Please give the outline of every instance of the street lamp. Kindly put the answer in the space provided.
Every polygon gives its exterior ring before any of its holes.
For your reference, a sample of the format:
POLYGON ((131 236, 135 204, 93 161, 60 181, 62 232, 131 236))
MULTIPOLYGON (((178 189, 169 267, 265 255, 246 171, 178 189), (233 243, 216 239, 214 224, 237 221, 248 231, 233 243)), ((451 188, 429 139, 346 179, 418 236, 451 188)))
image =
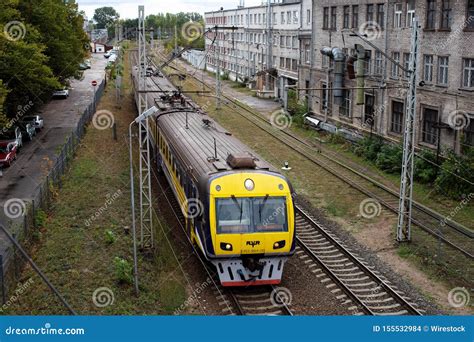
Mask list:
POLYGON ((159 110, 154 106, 145 111, 131 122, 129 126, 129 147, 130 169, 131 193, 132 221, 132 229, 133 247, 134 269, 134 279, 135 291, 138 296, 139 291, 138 284, 138 274, 137 255, 136 232, 135 204, 134 193, 134 186, 133 163, 132 138, 132 127, 134 123, 138 124, 157 112, 159 110))

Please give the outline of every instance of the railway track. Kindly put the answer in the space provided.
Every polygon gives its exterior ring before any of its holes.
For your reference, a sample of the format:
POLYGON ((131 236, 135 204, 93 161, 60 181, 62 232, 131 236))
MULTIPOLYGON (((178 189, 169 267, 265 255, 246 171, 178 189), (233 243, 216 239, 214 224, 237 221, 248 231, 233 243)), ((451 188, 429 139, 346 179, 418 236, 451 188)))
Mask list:
MULTIPOLYGON (((421 315, 422 313, 415 305, 384 277, 380 275, 357 256, 346 248, 341 242, 301 208, 296 206, 296 227, 298 248, 296 253, 301 256, 302 252, 319 265, 321 269, 354 304, 354 314, 362 313, 368 315, 421 315)), ((318 273, 317 267, 313 273, 318 273)), ((337 289, 332 292, 339 292, 337 289)))
MULTIPOLYGON (((356 304, 351 307, 353 314, 382 315, 421 315, 421 311, 383 277, 379 275, 346 248, 333 236, 302 209, 297 206, 296 210, 297 252, 300 258, 307 258, 313 261, 315 266, 312 271, 318 279, 323 273, 334 282, 337 288, 330 291, 334 293, 341 291, 345 294, 336 296, 342 298, 346 296, 350 299, 347 302, 356 304)), ((288 289, 271 286, 265 286, 245 288, 225 288, 220 286, 214 271, 210 269, 197 250, 195 252, 209 275, 213 280, 214 286, 213 290, 224 314, 235 315, 293 315, 289 305, 291 301, 291 294, 287 293, 288 289)), ((159 177, 154 169, 153 174, 156 179, 161 192, 165 197, 180 225, 185 235, 184 220, 179 204, 164 177, 159 177)))
MULTIPOLYGON (((222 95, 228 102, 223 104, 232 108, 240 108, 236 113, 275 138, 296 152, 370 198, 374 199, 383 207, 398 215, 398 209, 399 197, 396 191, 364 174, 362 170, 357 170, 354 165, 349 166, 338 160, 336 156, 322 153, 317 151, 317 147, 287 131, 272 126, 268 120, 250 110, 231 97, 222 95)), ((412 223, 425 232, 431 235, 451 248, 459 252, 470 259, 474 259, 473 251, 474 247, 472 243, 473 231, 452 220, 448 219, 447 215, 443 215, 415 201, 413 206, 412 223)), ((192 74, 193 79, 201 85, 211 89, 213 88, 192 74)))

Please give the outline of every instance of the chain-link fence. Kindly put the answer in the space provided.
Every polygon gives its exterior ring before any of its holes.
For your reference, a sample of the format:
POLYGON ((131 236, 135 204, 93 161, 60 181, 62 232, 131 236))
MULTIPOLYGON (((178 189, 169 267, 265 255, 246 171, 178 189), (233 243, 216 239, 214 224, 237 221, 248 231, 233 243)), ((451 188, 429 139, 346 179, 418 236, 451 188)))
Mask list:
MULTIPOLYGON (((3 204, 0 208, 0 224, 4 225, 11 233, 16 240, 27 246, 33 237, 38 233, 37 226, 42 217, 51 204, 55 189, 62 187, 61 176, 64 174, 71 162, 74 154, 85 132, 85 127, 91 120, 96 110, 97 103, 101 98, 105 89, 106 81, 104 80, 101 84, 97 86, 94 99, 84 111, 77 125, 68 137, 66 142, 62 147, 51 169, 38 187, 32 191, 30 199, 10 199, 3 204)), ((9 291, 18 283, 22 265, 24 261, 21 256, 17 253, 16 249, 4 234, 0 232, 0 291, 2 304, 6 304, 9 291)))

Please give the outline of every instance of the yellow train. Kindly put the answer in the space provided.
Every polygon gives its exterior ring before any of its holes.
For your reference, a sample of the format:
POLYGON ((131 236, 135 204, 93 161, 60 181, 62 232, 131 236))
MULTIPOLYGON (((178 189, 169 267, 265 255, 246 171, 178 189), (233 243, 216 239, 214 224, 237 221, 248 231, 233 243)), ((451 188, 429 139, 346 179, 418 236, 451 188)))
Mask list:
POLYGON ((149 118, 152 136, 153 153, 158 167, 166 176, 186 218, 186 230, 193 242, 210 262, 215 265, 222 286, 246 286, 266 284, 277 284, 281 282, 285 260, 295 252, 295 215, 291 184, 285 177, 204 113, 187 100, 174 101, 172 97, 179 98, 179 93, 169 91, 174 87, 165 77, 149 77, 149 87, 155 89, 154 95, 148 95, 149 104, 158 106, 162 111, 149 118))

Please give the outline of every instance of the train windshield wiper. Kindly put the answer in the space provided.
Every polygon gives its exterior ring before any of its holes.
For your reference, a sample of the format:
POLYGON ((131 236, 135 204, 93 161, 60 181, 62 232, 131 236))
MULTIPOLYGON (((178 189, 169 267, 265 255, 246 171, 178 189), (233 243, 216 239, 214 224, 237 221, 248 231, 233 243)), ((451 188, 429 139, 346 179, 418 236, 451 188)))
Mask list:
POLYGON ((240 217, 239 221, 241 224, 242 218, 242 216, 243 212, 242 207, 239 203, 235 196, 236 195, 231 195, 231 197, 233 201, 239 209, 240 211, 240 217))
POLYGON ((269 194, 266 194, 266 195, 263 200, 261 204, 259 206, 259 219, 261 223, 261 213, 264 207, 269 196, 269 194))

